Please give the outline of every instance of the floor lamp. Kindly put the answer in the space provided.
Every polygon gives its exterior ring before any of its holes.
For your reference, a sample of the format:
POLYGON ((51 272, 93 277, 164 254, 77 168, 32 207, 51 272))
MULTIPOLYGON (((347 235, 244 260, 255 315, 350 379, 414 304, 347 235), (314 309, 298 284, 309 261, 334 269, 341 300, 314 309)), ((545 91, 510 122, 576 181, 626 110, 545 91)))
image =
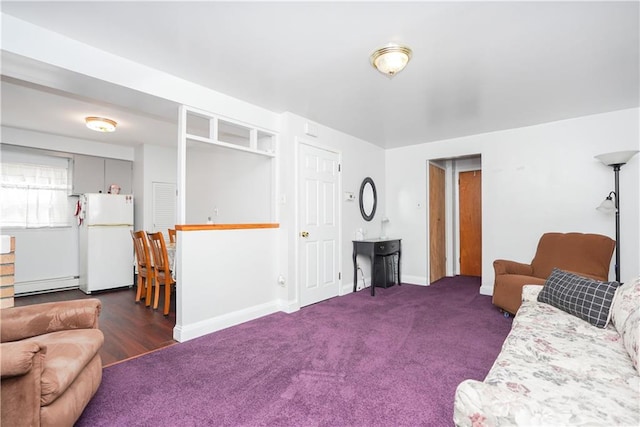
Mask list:
POLYGON ((620 168, 630 160, 635 155, 640 151, 633 150, 631 151, 622 151, 602 154, 594 157, 604 164, 613 167, 615 179, 615 190, 609 193, 606 198, 596 209, 602 212, 609 213, 615 212, 616 236, 616 250, 615 271, 616 281, 620 283, 620 201, 619 174, 620 168))

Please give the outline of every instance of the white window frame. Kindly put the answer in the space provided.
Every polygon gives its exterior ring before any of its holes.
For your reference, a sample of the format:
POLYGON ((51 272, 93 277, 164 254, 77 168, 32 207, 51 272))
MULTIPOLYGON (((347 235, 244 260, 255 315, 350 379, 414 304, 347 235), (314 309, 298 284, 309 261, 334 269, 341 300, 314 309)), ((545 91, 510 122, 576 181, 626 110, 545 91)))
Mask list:
POLYGON ((69 171, 69 159, 64 157, 35 154, 27 152, 9 151, 3 150, 0 177, 0 227, 5 228, 15 228, 24 229, 69 227, 72 223, 72 218, 69 212, 69 201, 68 197, 70 188, 69 171))

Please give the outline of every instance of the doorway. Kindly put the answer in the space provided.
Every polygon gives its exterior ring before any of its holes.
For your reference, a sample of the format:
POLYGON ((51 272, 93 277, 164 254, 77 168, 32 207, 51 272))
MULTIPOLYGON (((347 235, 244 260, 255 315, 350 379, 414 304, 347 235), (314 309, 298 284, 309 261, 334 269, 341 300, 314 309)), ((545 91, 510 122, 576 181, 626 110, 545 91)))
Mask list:
POLYGON ((298 225, 298 243, 300 307, 338 296, 340 283, 339 276, 339 250, 340 246, 339 231, 339 153, 300 142, 298 161, 299 204, 298 225))
POLYGON ((445 276, 464 275, 482 276, 482 205, 481 182, 481 155, 470 155, 465 157, 434 159, 428 161, 428 198, 429 202, 428 213, 428 271, 426 280, 431 283, 445 276))

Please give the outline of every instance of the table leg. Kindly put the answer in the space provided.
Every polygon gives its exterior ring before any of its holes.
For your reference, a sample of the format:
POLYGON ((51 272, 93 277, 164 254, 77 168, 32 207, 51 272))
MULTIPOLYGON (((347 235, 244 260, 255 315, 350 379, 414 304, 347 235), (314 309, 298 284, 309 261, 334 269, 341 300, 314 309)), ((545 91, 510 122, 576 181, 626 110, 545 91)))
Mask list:
POLYGON ((401 283, 401 275, 400 271, 401 261, 401 250, 399 250, 398 253, 398 266, 397 270, 398 274, 398 284, 400 287, 401 283))
POLYGON ((353 292, 356 292, 357 288, 357 257, 356 248, 354 247, 352 258, 353 258, 354 279, 353 282, 353 292))
POLYGON ((371 265, 371 286, 370 284, 371 290, 371 296, 375 296, 375 292, 374 275, 374 268, 375 256, 373 253, 370 255, 371 265))

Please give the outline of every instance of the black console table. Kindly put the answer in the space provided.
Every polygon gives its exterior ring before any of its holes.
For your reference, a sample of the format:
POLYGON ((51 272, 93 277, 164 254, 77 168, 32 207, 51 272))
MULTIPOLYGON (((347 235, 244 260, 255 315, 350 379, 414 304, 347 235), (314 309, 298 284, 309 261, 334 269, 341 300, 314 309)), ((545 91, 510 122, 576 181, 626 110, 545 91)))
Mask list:
MULTIPOLYGON (((357 254, 369 256, 371 261, 372 273, 371 295, 375 297, 375 284, 373 281, 374 272, 378 263, 385 263, 386 257, 397 254, 398 258, 397 267, 397 282, 400 286, 400 267, 401 245, 401 239, 368 239, 364 240, 353 240, 353 247, 354 284, 353 291, 355 292, 357 288, 357 254)), ((382 266, 377 267, 382 268, 386 270, 386 263, 382 266)), ((385 283, 387 275, 385 273, 385 283)))

